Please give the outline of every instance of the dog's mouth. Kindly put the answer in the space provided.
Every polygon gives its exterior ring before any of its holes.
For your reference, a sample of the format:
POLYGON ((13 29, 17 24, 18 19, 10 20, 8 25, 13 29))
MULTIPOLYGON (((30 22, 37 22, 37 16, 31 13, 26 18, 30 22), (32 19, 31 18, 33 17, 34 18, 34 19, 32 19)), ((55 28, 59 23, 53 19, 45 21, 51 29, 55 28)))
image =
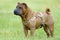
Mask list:
POLYGON ((22 15, 22 11, 19 9, 15 9, 14 11, 14 15, 18 15, 21 16, 22 15))
POLYGON ((15 9, 14 12, 15 15, 19 15, 19 10, 17 9, 15 9))
POLYGON ((18 15, 18 13, 15 9, 14 11, 14 15, 18 15))

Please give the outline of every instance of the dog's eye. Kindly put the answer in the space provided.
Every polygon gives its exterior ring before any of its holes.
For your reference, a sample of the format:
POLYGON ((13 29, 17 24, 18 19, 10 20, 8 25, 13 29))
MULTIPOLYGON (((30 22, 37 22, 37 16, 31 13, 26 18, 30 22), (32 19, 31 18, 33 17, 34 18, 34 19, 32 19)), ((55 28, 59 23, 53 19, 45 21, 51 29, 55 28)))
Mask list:
POLYGON ((19 7, 19 9, 22 9, 22 7, 19 7))

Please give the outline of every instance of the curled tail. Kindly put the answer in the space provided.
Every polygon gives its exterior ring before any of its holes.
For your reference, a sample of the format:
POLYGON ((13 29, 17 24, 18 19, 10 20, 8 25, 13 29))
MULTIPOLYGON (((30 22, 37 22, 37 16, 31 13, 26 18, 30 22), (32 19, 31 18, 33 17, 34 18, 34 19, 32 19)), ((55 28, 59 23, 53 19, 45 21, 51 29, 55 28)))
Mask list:
POLYGON ((51 11, 50 10, 49 8, 46 8, 46 13, 49 15, 51 11))

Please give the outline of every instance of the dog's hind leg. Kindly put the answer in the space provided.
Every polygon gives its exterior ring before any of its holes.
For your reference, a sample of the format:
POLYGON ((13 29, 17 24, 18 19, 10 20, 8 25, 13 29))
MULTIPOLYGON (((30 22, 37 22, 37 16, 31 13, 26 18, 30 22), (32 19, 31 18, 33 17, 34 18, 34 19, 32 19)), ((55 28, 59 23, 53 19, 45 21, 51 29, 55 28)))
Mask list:
POLYGON ((51 37, 53 37, 54 30, 54 26, 53 23, 50 27, 49 25, 49 29, 51 37))
POLYGON ((48 38, 50 35, 49 30, 47 25, 44 26, 44 30, 46 33, 48 38))

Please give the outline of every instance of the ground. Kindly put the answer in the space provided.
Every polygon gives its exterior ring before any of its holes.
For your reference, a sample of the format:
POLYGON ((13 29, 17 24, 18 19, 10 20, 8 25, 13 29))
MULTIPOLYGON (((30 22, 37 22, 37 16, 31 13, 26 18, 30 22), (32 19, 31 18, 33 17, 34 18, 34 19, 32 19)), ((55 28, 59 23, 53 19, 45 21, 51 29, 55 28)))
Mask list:
POLYGON ((60 40, 60 0, 0 0, 0 40, 60 40), (23 30, 23 27, 21 17, 17 16, 13 14, 13 10, 14 10, 17 4, 17 2, 25 2, 33 11, 37 11, 38 12, 43 11, 41 12, 45 11, 45 7, 46 9, 47 7, 51 9, 51 12, 54 17, 54 37, 53 38, 49 37, 51 38, 47 38, 47 37, 43 29, 44 28, 38 29, 36 30, 34 36, 32 37, 30 37, 30 33, 28 34, 28 38, 25 38, 23 30))

